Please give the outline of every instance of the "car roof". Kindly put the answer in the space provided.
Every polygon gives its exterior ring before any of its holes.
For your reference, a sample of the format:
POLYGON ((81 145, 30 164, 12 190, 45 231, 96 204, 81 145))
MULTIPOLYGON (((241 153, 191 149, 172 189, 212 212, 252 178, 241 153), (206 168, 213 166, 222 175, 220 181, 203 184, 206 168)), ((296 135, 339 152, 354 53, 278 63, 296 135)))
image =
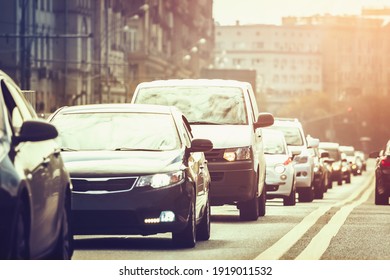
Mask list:
POLYGON ((274 126, 279 126, 294 127, 298 127, 302 128, 302 125, 300 121, 296 118, 283 118, 277 117, 275 118, 274 119, 274 126))
POLYGON ((104 112, 133 112, 152 113, 167 114, 171 114, 174 112, 180 112, 176 107, 172 106, 159 105, 141 104, 90 104, 88 105, 83 105, 67 106, 60 108, 57 112, 68 114, 77 113, 81 113, 104 112))
POLYGON ((340 144, 339 146, 339 143, 335 142, 320 142, 319 145, 320 148, 325 148, 323 149, 330 148, 339 148, 340 144))
POLYGON ((275 129, 274 129, 271 127, 273 126, 269 127, 262 128, 262 132, 267 134, 274 135, 278 135, 284 139, 284 133, 282 131, 275 129))
POLYGON ((242 87, 251 87, 251 84, 248 82, 229 79, 167 79, 165 80, 157 80, 146 82, 142 82, 136 87, 151 87, 172 86, 219 86, 242 87))

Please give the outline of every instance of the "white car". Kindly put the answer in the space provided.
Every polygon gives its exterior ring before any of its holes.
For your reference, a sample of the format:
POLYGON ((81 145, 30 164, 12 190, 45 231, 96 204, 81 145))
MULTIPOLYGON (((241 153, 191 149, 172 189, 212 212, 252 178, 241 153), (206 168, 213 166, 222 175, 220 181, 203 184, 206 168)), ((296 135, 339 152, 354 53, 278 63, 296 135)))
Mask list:
POLYGON ((254 92, 250 83, 240 81, 216 79, 167 79, 140 83, 135 90, 131 103, 142 104, 151 104, 177 106, 187 118, 192 130, 193 135, 198 138, 210 139, 213 143, 213 149, 205 154, 211 177, 210 197, 212 206, 235 205, 239 210, 240 220, 257 220, 259 216, 264 216, 266 212, 265 169, 265 163, 261 133, 263 128, 272 125, 274 121, 273 115, 265 112, 259 112, 254 92))
POLYGON ((314 166, 315 164, 313 156, 308 150, 310 148, 318 147, 319 143, 319 139, 305 136, 301 122, 297 119, 283 118, 275 118, 274 124, 270 128, 279 130, 283 132, 289 149, 292 153, 295 164, 295 171, 296 185, 298 196, 298 200, 301 202, 311 202, 314 198, 314 166))
POLYGON ((292 206, 296 204, 296 195, 295 176, 294 163, 292 160, 292 154, 289 150, 286 143, 283 132, 271 129, 263 129, 263 134, 264 152, 266 164, 266 183, 267 199, 282 198, 284 206, 292 206))

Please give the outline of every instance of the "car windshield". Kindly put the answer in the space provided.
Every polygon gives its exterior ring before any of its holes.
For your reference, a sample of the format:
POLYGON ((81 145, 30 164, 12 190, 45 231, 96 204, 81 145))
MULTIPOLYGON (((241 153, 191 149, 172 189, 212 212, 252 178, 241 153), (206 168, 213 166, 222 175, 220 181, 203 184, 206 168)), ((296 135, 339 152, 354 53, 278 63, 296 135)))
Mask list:
POLYGON ((145 150, 160 151, 178 149, 180 142, 174 121, 172 116, 167 114, 141 113, 122 113, 74 113, 57 115, 52 121, 59 131, 59 135, 58 140, 63 150, 145 150))
POLYGON ((300 128, 294 127, 275 126, 271 127, 279 130, 283 132, 287 145, 292 146, 300 146, 304 145, 304 141, 299 129, 300 128))
POLYGON ((352 149, 344 148, 344 149, 342 148, 341 150, 340 148, 341 152, 345 153, 346 156, 355 156, 354 150, 352 149))
POLYGON ((284 142, 282 138, 281 139, 279 135, 264 133, 263 132, 264 149, 264 153, 267 154, 286 154, 286 151, 284 142))
POLYGON ((337 161, 341 159, 340 153, 338 149, 336 148, 327 148, 325 147, 323 148, 329 152, 329 157, 332 158, 337 161))
POLYGON ((189 87, 183 86, 166 86, 158 88, 154 87, 140 89, 136 98, 135 103, 152 104, 176 106, 184 113, 191 124, 220 124, 243 125, 247 124, 247 114, 242 90, 236 87, 200 86, 193 86, 189 87))

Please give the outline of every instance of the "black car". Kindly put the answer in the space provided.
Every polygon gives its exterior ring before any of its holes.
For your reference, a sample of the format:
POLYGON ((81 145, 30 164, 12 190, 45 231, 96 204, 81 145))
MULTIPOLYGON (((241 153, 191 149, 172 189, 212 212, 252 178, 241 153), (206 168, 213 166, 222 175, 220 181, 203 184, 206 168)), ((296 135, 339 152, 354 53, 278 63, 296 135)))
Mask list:
POLYGON ((327 165, 328 164, 327 160, 329 157, 329 153, 324 150, 316 148, 312 148, 308 150, 313 154, 315 163, 314 168, 314 177, 313 181, 314 189, 314 198, 319 199, 323 199, 324 194, 328 189, 331 183, 330 174, 331 173, 327 165))
POLYGON ((69 225, 71 197, 71 183, 69 175, 64 167, 59 148, 54 140, 58 135, 56 128, 47 122, 38 118, 33 108, 24 97, 18 86, 4 72, 0 71, 0 176, 1 180, 0 191, 0 259, 70 259, 73 252, 72 246, 73 238, 69 225))
POLYGON ((351 170, 345 155, 340 151, 339 147, 340 147, 339 143, 331 142, 320 142, 319 148, 324 150, 328 152, 331 160, 333 161, 332 166, 332 170, 330 178, 332 182, 336 181, 338 185, 342 185, 343 181, 347 183, 351 183, 351 170))
POLYGON ((74 233, 81 235, 107 234, 111 235, 122 234, 149 235, 159 233, 172 232, 173 243, 179 247, 194 247, 197 240, 208 240, 210 236, 210 205, 209 200, 210 176, 203 152, 212 150, 212 141, 204 139, 193 139, 191 129, 185 116, 175 107, 148 105, 120 104, 101 104, 59 108, 49 119, 59 130, 62 153, 73 184, 72 211, 74 233))
POLYGON ((376 158, 375 171, 375 205, 389 205, 390 189, 390 139, 386 145, 384 149, 379 152, 370 153, 370 158, 376 158))

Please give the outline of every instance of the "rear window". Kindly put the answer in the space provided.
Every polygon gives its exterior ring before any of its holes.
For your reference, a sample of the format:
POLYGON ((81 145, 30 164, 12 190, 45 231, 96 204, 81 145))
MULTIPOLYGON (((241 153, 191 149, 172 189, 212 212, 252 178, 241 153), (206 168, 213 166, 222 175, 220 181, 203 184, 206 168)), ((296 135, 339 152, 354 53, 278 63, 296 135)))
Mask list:
POLYGON ((175 106, 183 112, 191 124, 197 123, 235 125, 244 125, 248 124, 247 112, 246 110, 244 96, 242 89, 235 87, 201 86, 166 86, 160 87, 141 88, 138 92, 134 103, 145 104, 151 104, 175 106))

